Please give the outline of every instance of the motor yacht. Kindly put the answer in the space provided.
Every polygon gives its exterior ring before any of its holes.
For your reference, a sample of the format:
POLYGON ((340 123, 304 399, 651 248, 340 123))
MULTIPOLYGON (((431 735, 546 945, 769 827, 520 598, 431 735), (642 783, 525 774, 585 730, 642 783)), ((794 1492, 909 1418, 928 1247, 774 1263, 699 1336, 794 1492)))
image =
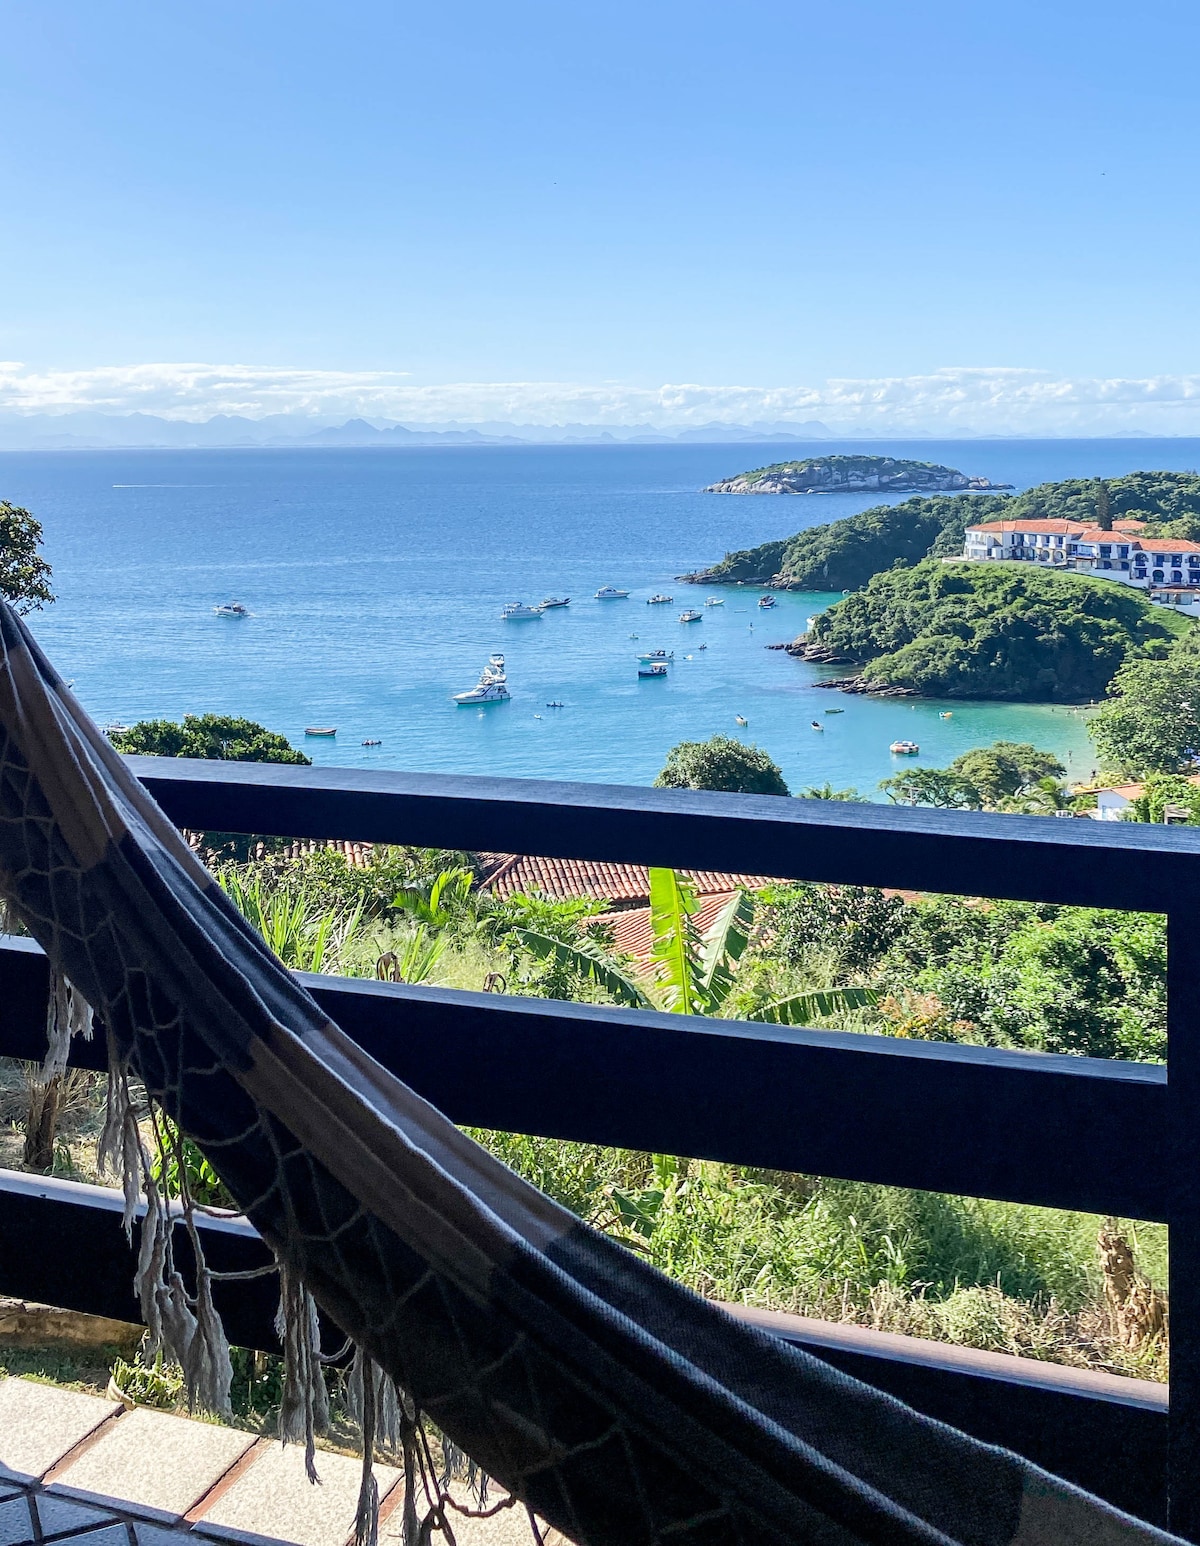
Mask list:
POLYGON ((759 608, 764 609, 772 608, 777 605, 776 598, 772 595, 765 595, 759 598, 758 603, 759 608))
POLYGON ((665 678, 669 673, 665 662, 657 662, 643 663, 638 666, 638 678, 665 678))
POLYGON ((702 620, 702 613, 694 609, 688 609, 681 613, 678 620, 681 623, 690 623, 702 620))
POLYGON ((647 599, 647 604, 652 605, 669 604, 673 602, 673 595, 658 593, 647 599))
POLYGON ((566 607, 570 604, 570 598, 546 597, 540 605, 540 609, 543 611, 551 609, 566 607))
POLYGON ((506 604, 501 614, 502 621, 540 619, 543 615, 541 607, 531 607, 519 602, 506 604))
POLYGON ((484 668, 475 687, 467 691, 452 696, 457 705, 469 705, 505 701, 510 698, 506 683, 505 662, 503 654, 492 654, 484 668))
POLYGON ((612 599, 627 599, 630 594, 629 590, 607 585, 603 585, 595 594, 595 599, 607 600, 612 599))
POLYGON ((657 662, 668 663, 674 659, 674 652, 660 649, 648 653, 639 655, 639 661, 646 663, 653 663, 657 662))
POLYGON ((706 599, 704 603, 706 607, 718 607, 725 605, 725 599, 722 597, 711 597, 706 599))
POLYGON ((889 750, 893 755, 918 755, 920 749, 918 744, 910 740, 898 740, 890 743, 889 750))
POLYGON ((251 615, 248 608, 240 602, 232 601, 227 603, 219 604, 214 608, 214 612, 217 616, 228 617, 247 617, 251 615))

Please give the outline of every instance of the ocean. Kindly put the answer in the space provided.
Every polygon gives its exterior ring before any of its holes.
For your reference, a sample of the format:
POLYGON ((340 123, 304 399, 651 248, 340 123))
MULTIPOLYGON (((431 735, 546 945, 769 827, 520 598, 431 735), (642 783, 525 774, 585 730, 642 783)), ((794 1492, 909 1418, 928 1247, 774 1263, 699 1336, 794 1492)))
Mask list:
POLYGON ((605 446, 9 453, 0 455, 0 497, 28 507, 42 520, 58 601, 31 621, 36 635, 99 723, 214 711, 249 716, 284 734, 317 763, 650 784, 673 743, 724 732, 767 749, 795 791, 827 782, 878 798, 878 782, 903 765, 943 765, 965 749, 1004 737, 1055 750, 1077 777, 1094 766, 1083 713, 1055 706, 861 699, 815 687, 823 672, 765 646, 791 639, 836 596, 782 593, 769 613, 756 607, 758 591, 690 587, 673 578, 743 548, 878 504, 874 496, 714 496, 699 491, 716 479, 787 457, 851 449, 938 461, 1021 488, 1051 479, 1200 466, 1200 440, 1129 440, 605 446), (506 655, 511 701, 479 708, 456 707, 451 695, 473 685, 490 653, 506 655), (503 604, 568 594, 572 604, 532 622, 501 622, 503 604), (638 679, 636 655, 658 647, 675 651, 667 680, 638 679), (212 608, 234 598, 251 609, 247 619, 217 618, 212 608), (894 758, 887 748, 897 738, 919 742, 920 759, 894 758), (629 600, 597 602, 593 592, 607 583, 631 590, 629 600), (308 725, 336 725, 335 740, 305 738, 308 725), (660 590, 675 597, 671 606, 648 606, 645 598, 660 590), (703 611, 700 623, 676 621, 687 606, 703 611), (723 594, 724 607, 703 607, 708 594, 723 594))

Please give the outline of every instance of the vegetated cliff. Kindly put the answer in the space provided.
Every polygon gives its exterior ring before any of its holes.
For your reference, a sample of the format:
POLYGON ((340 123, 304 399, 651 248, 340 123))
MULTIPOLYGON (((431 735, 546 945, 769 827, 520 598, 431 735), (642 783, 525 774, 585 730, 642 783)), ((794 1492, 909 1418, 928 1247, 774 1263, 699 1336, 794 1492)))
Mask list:
MULTIPOLYGON (((705 584, 734 583, 798 590, 833 591, 855 589, 897 562, 914 563, 925 557, 952 556, 962 551, 965 526, 990 520, 1057 517, 1089 521, 1099 519, 1101 483, 1083 479, 1044 484, 1016 495, 976 494, 910 499, 898 504, 876 506, 861 513, 750 549, 731 553, 711 568, 679 578, 705 584)), ((1193 473, 1142 471, 1104 482, 1110 518, 1141 518, 1164 535, 1200 540, 1200 477, 1193 473)))
POLYGON ((1010 486, 992 484, 987 479, 968 476, 956 470, 937 464, 873 455, 831 455, 780 463, 747 472, 709 486, 704 492, 743 494, 794 494, 832 492, 875 492, 988 490, 1010 486))
POLYGON ((852 690, 905 690, 928 696, 1077 703, 1099 698, 1120 666, 1133 658, 1162 658, 1188 620, 1153 606, 1135 591, 1121 584, 1073 574, 1056 574, 1025 565, 926 562, 876 575, 864 590, 849 596, 815 619, 809 633, 788 647, 791 653, 824 663, 847 663, 859 669, 845 685, 852 690))
POLYGON ((913 498, 899 504, 878 506, 851 517, 804 531, 791 538, 730 554, 711 569, 681 578, 703 583, 740 583, 810 591, 853 590, 865 585, 873 575, 900 562, 913 565, 928 556, 951 556, 962 551, 966 525, 1007 516, 1011 501, 1004 496, 962 494, 943 498, 913 498))

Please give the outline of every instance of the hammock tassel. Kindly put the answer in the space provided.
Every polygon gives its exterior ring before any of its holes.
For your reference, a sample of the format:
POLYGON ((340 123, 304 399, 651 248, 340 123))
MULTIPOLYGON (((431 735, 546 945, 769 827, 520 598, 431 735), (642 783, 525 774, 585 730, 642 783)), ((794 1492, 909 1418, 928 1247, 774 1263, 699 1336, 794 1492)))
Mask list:
POLYGON ((92 1037, 93 1019, 91 1007, 61 971, 52 971, 47 1017, 47 1051, 41 1073, 41 1081, 46 1084, 65 1073, 72 1039, 76 1034, 89 1041, 92 1037))
POLYGON ((315 1302, 298 1277, 280 1262, 280 1299, 274 1327, 283 1345, 284 1377, 278 1424, 279 1436, 283 1443, 304 1441, 306 1470, 310 1483, 320 1483, 315 1462, 315 1435, 327 1431, 330 1419, 328 1394, 321 1362, 319 1321, 315 1302))

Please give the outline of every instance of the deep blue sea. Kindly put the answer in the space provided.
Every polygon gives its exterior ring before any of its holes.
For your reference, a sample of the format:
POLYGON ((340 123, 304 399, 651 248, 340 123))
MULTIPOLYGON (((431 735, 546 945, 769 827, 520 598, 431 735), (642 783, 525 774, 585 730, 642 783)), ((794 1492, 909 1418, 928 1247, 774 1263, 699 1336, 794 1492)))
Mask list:
POLYGON ((723 608, 703 608, 706 590, 677 583, 673 577, 746 547, 877 504, 872 496, 709 496, 699 490, 716 479, 790 456, 854 449, 931 459, 1022 488, 1050 479, 1200 466, 1200 441, 1134 439, 712 446, 636 446, 11 453, 0 455, 0 497, 29 507, 42 521, 59 600, 33 620, 34 631, 100 723, 216 711, 248 715, 285 734, 317 762, 649 784, 673 743, 726 731, 767 748, 794 790, 828 781, 874 794, 878 781, 904 764, 887 750, 898 737, 920 742, 922 763, 941 765, 968 747, 1003 737, 1052 747, 1082 776, 1093 760, 1080 712, 1041 706, 864 700, 814 688, 821 672, 764 646, 793 638, 835 596, 782 594, 773 612, 759 611, 756 592, 727 589, 723 608), (512 701, 483 708, 456 708, 450 695, 471 686, 492 651, 506 654, 512 701), (504 603, 568 594, 572 604, 535 622, 501 622, 504 603), (668 680, 638 680, 636 654, 662 646, 676 652, 668 680), (241 621, 215 617, 215 604, 238 598, 254 615, 241 621), (629 601, 598 602, 592 594, 606 582, 632 590, 629 601), (337 725, 336 741, 305 739, 306 725, 337 725), (704 611, 703 622, 681 626, 676 617, 688 605, 704 611), (656 590, 674 595, 673 606, 646 606, 656 590))

